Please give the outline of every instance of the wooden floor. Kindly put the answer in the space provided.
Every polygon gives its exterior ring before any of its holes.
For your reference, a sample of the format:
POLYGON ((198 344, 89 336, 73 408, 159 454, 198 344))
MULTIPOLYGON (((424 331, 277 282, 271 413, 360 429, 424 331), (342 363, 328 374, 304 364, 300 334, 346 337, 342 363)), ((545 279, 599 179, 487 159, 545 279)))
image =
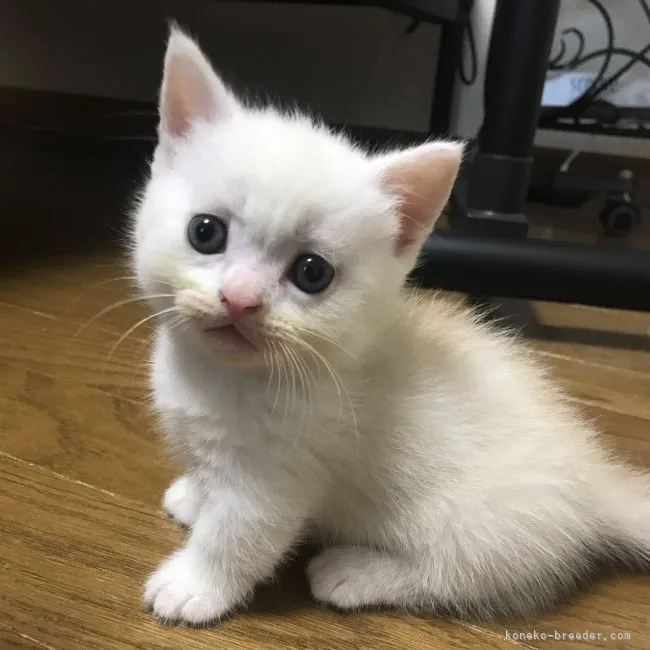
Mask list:
MULTIPOLYGON (((650 576, 604 576, 547 617, 508 625, 475 626, 392 612, 345 615, 319 607, 311 601, 302 570, 304 559, 283 570, 276 584, 261 589, 251 608, 212 629, 164 628, 140 608, 143 579, 165 555, 181 543, 184 535, 159 510, 160 495, 175 473, 165 458, 147 405, 146 360, 150 330, 143 326, 120 342, 120 337, 147 312, 137 303, 128 303, 91 320, 104 308, 131 295, 129 281, 125 279, 113 226, 104 231, 104 215, 115 207, 105 200, 93 165, 84 165, 73 178, 62 171, 60 161, 42 170, 45 182, 22 190, 10 180, 3 199, 3 219, 11 221, 10 236, 3 237, 0 304, 0 648, 71 649, 170 648, 314 648, 319 650, 358 648, 516 648, 650 648, 650 576), (602 641, 574 641, 569 634, 602 634, 602 641), (543 634, 564 636, 564 640, 543 641, 543 634), (63 227, 75 223, 72 233, 62 236, 63 227), (522 632, 530 638, 515 641, 522 632)), ((650 316, 569 306, 516 304, 505 306, 525 327, 524 333, 580 406, 599 422, 607 439, 635 463, 650 467, 650 316)))

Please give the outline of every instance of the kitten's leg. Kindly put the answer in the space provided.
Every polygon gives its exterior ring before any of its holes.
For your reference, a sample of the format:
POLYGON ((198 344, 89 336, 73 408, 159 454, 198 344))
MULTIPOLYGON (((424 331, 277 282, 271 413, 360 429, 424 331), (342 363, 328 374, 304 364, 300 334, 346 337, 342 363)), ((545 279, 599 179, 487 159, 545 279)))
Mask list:
POLYGON ((412 606, 420 602, 425 591, 423 582, 415 563, 403 558, 361 547, 342 547, 325 550, 313 559, 308 566, 308 573, 312 594, 318 600, 345 609, 351 609, 378 605, 401 606, 412 606))
POLYGON ((163 500, 163 509, 178 523, 188 528, 193 526, 198 516, 203 500, 203 494, 197 479, 192 474, 185 474, 173 481, 164 493, 163 500))
POLYGON ((277 500, 259 496, 269 492, 253 491, 259 500, 253 501, 248 494, 239 494, 228 488, 204 486, 205 499, 185 547, 168 557, 147 581, 144 596, 145 605, 151 608, 157 617, 169 622, 182 622, 195 625, 215 622, 249 597, 256 583, 271 576, 276 566, 294 542, 302 528, 303 518, 299 517, 294 503, 284 508, 277 500))

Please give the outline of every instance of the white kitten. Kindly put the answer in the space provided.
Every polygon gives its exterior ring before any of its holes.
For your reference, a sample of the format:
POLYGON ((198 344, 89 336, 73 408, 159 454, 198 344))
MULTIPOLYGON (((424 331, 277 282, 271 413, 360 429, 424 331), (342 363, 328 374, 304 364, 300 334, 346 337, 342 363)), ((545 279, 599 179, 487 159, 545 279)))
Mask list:
POLYGON ((329 545, 308 567, 313 594, 318 600, 345 608, 379 605, 418 607, 483 617, 533 613, 555 601, 605 555, 647 560, 650 552, 650 481, 608 458, 590 429, 517 344, 440 299, 407 295, 401 287, 423 241, 446 202, 462 157, 462 145, 439 141, 385 155, 369 155, 301 115, 283 115, 270 108, 244 108, 219 79, 195 43, 175 28, 168 44, 160 104, 160 141, 134 226, 134 263, 142 288, 161 314, 152 372, 155 400, 171 445, 184 459, 188 472, 171 485, 164 497, 166 511, 191 529, 186 545, 165 561, 146 583, 145 601, 159 618, 197 624, 219 619, 243 602, 303 536, 316 534, 329 545))

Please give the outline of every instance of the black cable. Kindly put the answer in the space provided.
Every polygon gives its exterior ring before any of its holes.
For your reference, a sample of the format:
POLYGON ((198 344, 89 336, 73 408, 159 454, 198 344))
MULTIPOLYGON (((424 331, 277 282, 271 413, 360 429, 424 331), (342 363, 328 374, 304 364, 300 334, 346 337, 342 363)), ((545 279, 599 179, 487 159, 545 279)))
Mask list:
POLYGON ((465 13, 464 36, 466 34, 470 60, 469 61, 470 71, 466 73, 465 66, 465 58, 463 50, 459 61, 458 73, 461 80, 465 85, 470 86, 474 84, 478 75, 478 57, 475 36, 471 23, 471 13, 473 6, 473 0, 466 0, 465 13))
MULTIPOLYGON (((603 62, 598 73, 590 85, 581 95, 568 105, 563 107, 559 107, 548 112, 543 121, 554 120, 566 116, 577 117, 583 112, 602 90, 597 90, 602 82, 609 67, 613 54, 615 37, 614 32, 613 22, 609 13, 602 4, 600 0, 588 0, 592 5, 601 15, 605 24, 607 35, 607 46, 601 52, 601 56, 604 56, 603 62)), ((581 64, 582 60, 573 62, 572 69, 581 64)))
POLYGON ((606 25, 607 37, 607 46, 605 49, 604 60, 598 73, 590 86, 583 94, 583 95, 572 102, 568 107, 572 112, 578 110, 584 109, 597 95, 597 88, 602 81, 608 69, 612 59, 615 40, 615 36, 613 22, 610 15, 603 5, 599 0, 588 0, 600 13, 606 25))
MULTIPOLYGON (((465 59, 463 49, 461 51, 457 66, 457 71, 462 82, 466 85, 470 86, 474 84, 478 75, 478 57, 474 32, 471 23, 471 13, 474 0, 465 0, 465 5, 464 10, 465 20, 463 27, 463 38, 466 34, 470 53, 470 73, 466 72, 465 67, 465 59)), ((408 36, 421 27, 422 21, 416 17, 409 23, 403 35, 408 36)))
POLYGON ((549 64, 549 69, 555 71, 562 70, 576 66, 583 54, 586 43, 586 39, 583 32, 579 29, 575 27, 570 27, 565 29, 561 32, 562 38, 560 42, 560 51, 557 56, 552 59, 549 64), (563 58, 566 53, 566 47, 564 35, 574 34, 578 39, 578 47, 576 52, 572 59, 568 62, 562 63, 563 58))
POLYGON ((404 36, 408 36, 410 35, 420 28, 421 24, 420 20, 416 18, 413 18, 411 22, 407 27, 404 33, 404 36))
MULTIPOLYGON (((650 43, 645 48, 638 52, 625 48, 611 48, 612 55, 624 56, 630 59, 627 63, 618 70, 609 78, 602 83, 596 90, 596 94, 600 94, 607 89, 637 63, 650 67, 650 43)), ((596 58, 605 54, 605 50, 597 50, 584 57, 580 60, 579 64, 585 63, 594 58, 596 58)))

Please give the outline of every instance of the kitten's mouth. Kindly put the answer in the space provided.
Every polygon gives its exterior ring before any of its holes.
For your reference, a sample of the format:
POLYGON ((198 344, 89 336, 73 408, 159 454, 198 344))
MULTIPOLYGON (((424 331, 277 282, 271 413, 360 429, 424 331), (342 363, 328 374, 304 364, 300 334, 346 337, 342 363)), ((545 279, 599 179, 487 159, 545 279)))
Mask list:
POLYGON ((234 323, 228 323, 217 325, 211 325, 204 328, 204 332, 229 347, 240 350, 249 351, 258 349, 251 337, 247 333, 245 328, 234 323))

